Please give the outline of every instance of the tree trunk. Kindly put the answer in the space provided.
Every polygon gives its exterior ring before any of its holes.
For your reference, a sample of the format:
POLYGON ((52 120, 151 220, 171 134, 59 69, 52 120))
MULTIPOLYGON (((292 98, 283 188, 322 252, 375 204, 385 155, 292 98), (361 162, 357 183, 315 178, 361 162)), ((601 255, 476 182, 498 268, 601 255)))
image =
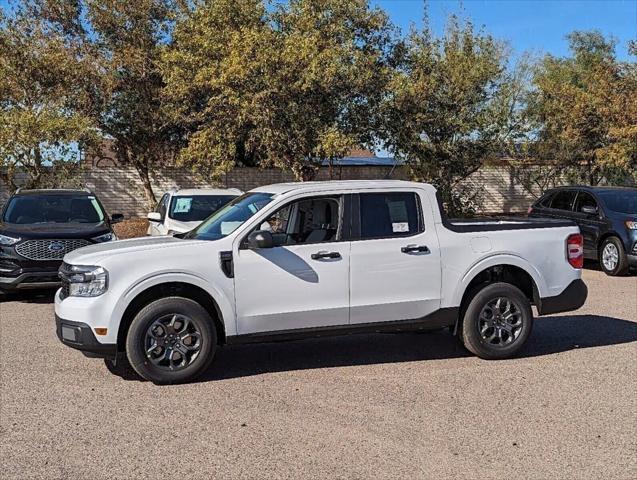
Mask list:
POLYGON ((147 165, 143 164, 136 164, 135 167, 137 171, 142 184, 145 199, 149 210, 152 210, 155 206, 157 202, 152 186, 149 175, 149 170, 147 165))

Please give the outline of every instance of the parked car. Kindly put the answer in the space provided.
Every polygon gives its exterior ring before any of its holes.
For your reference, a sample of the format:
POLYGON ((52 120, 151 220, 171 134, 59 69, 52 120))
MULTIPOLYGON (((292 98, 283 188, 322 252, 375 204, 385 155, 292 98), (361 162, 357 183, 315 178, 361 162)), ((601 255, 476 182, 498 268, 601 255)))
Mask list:
POLYGON ((113 224, 123 220, 123 215, 115 214, 109 219, 102 205, 92 192, 80 190, 18 190, 5 204, 0 216, 0 291, 6 291, 18 289, 54 287, 60 285, 58 270, 65 254, 84 246, 111 241, 117 239, 112 229, 113 224))
POLYGON ((204 220, 229 202, 243 193, 237 189, 185 189, 183 190, 173 190, 164 194, 160 200, 154 212, 148 213, 149 226, 147 234, 152 236, 163 235, 171 235, 188 232, 200 224, 204 220))
POLYGON ((468 350, 485 359, 510 358, 525 344, 533 326, 532 303, 541 315, 580 308, 588 293, 581 277, 583 238, 571 221, 545 219, 450 221, 440 209, 435 188, 427 184, 383 180, 292 183, 264 186, 239 196, 182 238, 168 237, 124 240, 108 246, 91 246, 68 254, 60 271, 64 284, 55 297, 56 334, 65 345, 105 358, 116 368, 124 354, 140 376, 157 383, 187 382, 206 369, 219 345, 368 332, 419 330, 452 327, 468 350))
POLYGON ((576 186, 557 188, 546 192, 541 198, 530 207, 528 213, 529 217, 541 217, 571 220, 578 224, 584 238, 584 258, 598 260, 603 271, 609 275, 620 275, 626 273, 630 267, 637 267, 637 188, 576 186))

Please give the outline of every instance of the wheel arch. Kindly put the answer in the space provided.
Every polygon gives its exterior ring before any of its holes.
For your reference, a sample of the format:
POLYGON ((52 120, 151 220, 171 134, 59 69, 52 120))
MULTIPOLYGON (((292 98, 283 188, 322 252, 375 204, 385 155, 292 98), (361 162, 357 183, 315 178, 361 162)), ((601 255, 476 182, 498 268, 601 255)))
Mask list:
POLYGON ((456 305, 459 305, 459 311, 457 320, 454 329, 454 333, 457 333, 467 307, 469 303, 473 298, 484 286, 497 282, 501 282, 510 284, 520 289, 529 300, 531 304, 538 304, 545 287, 535 269, 529 268, 525 268, 519 262, 501 261, 491 261, 491 262, 480 264, 471 269, 470 273, 465 276, 461 284, 462 289, 458 297, 456 305))
POLYGON ((225 320, 229 315, 224 313, 224 306, 227 312, 227 307, 217 300, 208 290, 190 279, 165 277, 161 279, 155 279, 150 282, 144 282, 133 289, 126 296, 127 301, 118 307, 121 312, 117 335, 117 347, 119 352, 123 352, 125 348, 126 335, 135 316, 142 308, 157 299, 173 296, 177 296, 190 299, 200 304, 210 315, 214 322, 219 345, 225 343, 228 333, 225 320))
POLYGON ((613 237, 617 238, 618 239, 620 244, 621 244, 622 249, 624 249, 624 243, 621 238, 619 234, 618 234, 614 231, 609 231, 601 235, 597 243, 597 257, 599 260, 600 250, 603 244, 608 238, 613 237))

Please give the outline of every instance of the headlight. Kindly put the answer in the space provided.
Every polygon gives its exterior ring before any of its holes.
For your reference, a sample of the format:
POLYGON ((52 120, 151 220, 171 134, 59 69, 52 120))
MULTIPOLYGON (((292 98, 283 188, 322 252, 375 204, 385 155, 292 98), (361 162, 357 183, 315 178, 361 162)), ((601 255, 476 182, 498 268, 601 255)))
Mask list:
POLYGON ((16 238, 3 235, 0 234, 0 245, 5 245, 7 246, 12 245, 20 241, 20 238, 16 238))
POLYGON ((626 227, 630 230, 637 230, 637 221, 626 220, 625 223, 626 227))
POLYGON ((99 243, 118 240, 117 236, 113 233, 110 232, 105 234, 92 238, 93 241, 99 243))
POLYGON ((106 292, 108 285, 108 273, 103 267, 95 266, 66 265, 66 268, 60 270, 60 275, 69 285, 69 296, 86 297, 95 297, 101 295, 106 292))

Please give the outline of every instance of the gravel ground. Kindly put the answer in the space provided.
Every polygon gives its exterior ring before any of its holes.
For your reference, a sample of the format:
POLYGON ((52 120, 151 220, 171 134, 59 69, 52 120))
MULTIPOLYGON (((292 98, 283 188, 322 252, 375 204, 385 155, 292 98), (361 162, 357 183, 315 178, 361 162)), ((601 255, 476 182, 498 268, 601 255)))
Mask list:
POLYGON ((586 305, 576 313, 540 318, 521 358, 505 361, 484 361, 468 355, 449 334, 384 334, 223 348, 206 377, 196 384, 165 387, 112 375, 100 360, 89 359, 57 342, 50 296, 16 296, 0 304, 1 429, 0 446, 1 478, 277 478, 538 478, 637 478, 637 277, 610 278, 597 271, 585 270, 584 277, 591 291, 586 305))

